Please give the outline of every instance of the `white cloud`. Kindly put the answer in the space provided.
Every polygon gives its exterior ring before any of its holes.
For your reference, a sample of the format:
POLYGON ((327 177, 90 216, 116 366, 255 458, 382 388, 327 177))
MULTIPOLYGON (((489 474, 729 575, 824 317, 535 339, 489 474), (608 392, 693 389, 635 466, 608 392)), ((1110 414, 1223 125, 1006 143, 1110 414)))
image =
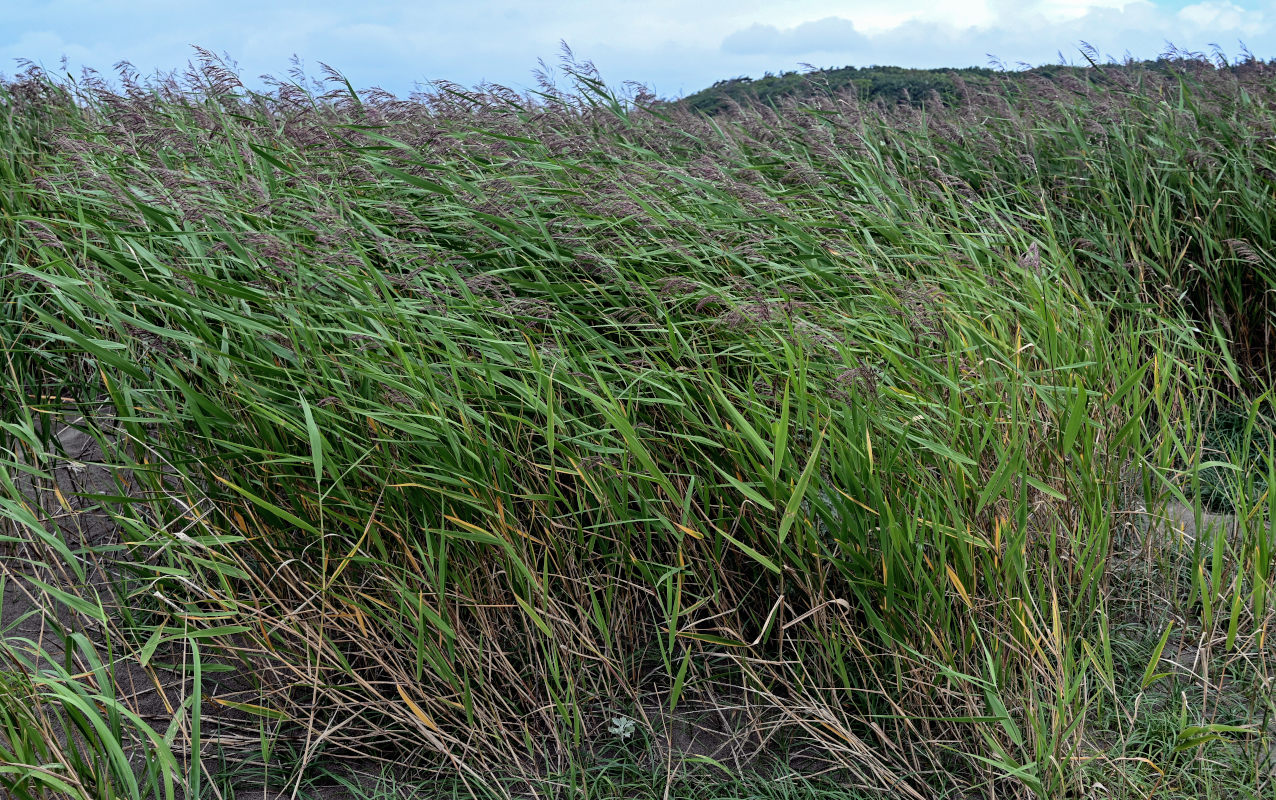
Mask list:
POLYGON ((831 17, 804 23, 786 30, 780 30, 774 26, 756 24, 732 34, 723 40, 722 47, 725 52, 751 55, 758 54, 799 54, 829 52, 848 52, 864 42, 864 37, 856 30, 853 22, 839 17, 831 17))
POLYGON ((1251 33, 1261 30, 1264 26, 1264 15, 1262 11, 1251 11, 1240 7, 1230 2, 1214 0, 1183 7, 1178 13, 1178 17, 1185 23, 1200 28, 1221 31, 1232 31, 1251 33))
MULTIPOLYGON (((1208 0, 1175 12, 1144 0, 1042 0, 1026 3, 1009 0, 992 0, 987 23, 961 22, 951 14, 940 17, 918 13, 905 22, 884 30, 867 33, 840 49, 800 48, 805 39, 797 33, 830 22, 805 23, 784 31, 754 25, 723 38, 722 53, 741 56, 765 53, 775 57, 790 56, 795 63, 817 56, 837 58, 844 64, 902 64, 914 66, 965 66, 986 64, 990 55, 1011 66, 1020 63, 1036 64, 1055 61, 1059 52, 1075 61, 1081 41, 1094 45, 1103 55, 1155 58, 1171 44, 1190 49, 1206 49, 1209 43, 1233 41, 1238 36, 1261 38, 1248 44, 1258 53, 1274 44, 1271 25, 1262 11, 1248 10, 1226 0, 1208 0)), ((794 67, 772 64, 770 69, 794 67)))
POLYGON ((1033 7, 1042 17, 1051 22, 1069 22, 1083 19, 1089 14, 1100 9, 1115 9, 1119 10, 1133 4, 1130 0, 1040 0, 1040 2, 1023 4, 1027 7, 1033 7))

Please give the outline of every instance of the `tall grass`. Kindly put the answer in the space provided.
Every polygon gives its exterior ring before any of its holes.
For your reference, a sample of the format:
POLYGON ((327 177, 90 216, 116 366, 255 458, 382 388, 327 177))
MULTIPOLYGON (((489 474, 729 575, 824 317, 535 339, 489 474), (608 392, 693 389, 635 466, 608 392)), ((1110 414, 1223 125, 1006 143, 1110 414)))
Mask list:
POLYGON ((17 795, 164 796, 173 778, 193 797, 246 781, 299 780, 305 765, 332 758, 444 771, 475 792, 564 775, 577 786, 619 750, 670 779, 705 763, 720 771, 831 775, 845 787, 923 797, 974 791, 989 796, 1228 791, 1260 781, 1265 722, 1222 701, 1268 685, 1273 499, 1235 464, 1273 464, 1266 352, 1272 326, 1270 66, 1255 62, 1220 70, 1186 58, 1164 73, 1097 68, 1088 82, 965 98, 957 108, 869 108, 840 96, 704 119, 642 93, 614 93, 587 64, 565 63, 569 91, 546 84, 536 97, 446 86, 406 101, 354 89, 332 72, 326 94, 298 79, 257 94, 208 56, 182 80, 59 83, 34 70, 2 89, 0 205, 3 474, 8 580, 25 587, 65 641, 51 651, 10 636, 0 708, 0 784, 17 795), (1267 457, 1204 456, 1204 431, 1217 403, 1242 403, 1267 457), (1235 478, 1236 529, 1206 526, 1199 477, 1208 468, 1235 478), (1194 508, 1194 535, 1159 521, 1170 499, 1194 508), (68 497, 62 476, 85 469, 111 485, 68 497), (67 425, 98 446, 100 460, 60 451, 67 425), (1187 678, 1164 661, 1190 644, 1200 656, 1187 678), (152 690, 122 692, 111 672, 152 680, 152 690), (163 695, 164 711, 139 715, 142 698, 163 695), (99 536, 73 530, 87 514, 99 536), (139 773, 127 754, 152 754, 139 773))

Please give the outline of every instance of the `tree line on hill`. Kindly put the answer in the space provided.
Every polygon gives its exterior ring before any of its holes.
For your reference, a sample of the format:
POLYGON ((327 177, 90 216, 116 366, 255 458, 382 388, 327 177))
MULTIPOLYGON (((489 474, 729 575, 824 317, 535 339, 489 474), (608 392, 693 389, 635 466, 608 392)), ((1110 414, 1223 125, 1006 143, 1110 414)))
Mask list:
MULTIPOLYGON (((1095 72, 1151 70, 1162 71, 1183 63, 1183 54, 1169 54, 1153 60, 1100 64, 1095 53, 1087 53, 1087 66, 1049 65, 1015 71, 991 67, 944 68, 924 69, 889 66, 847 67, 765 74, 756 79, 745 76, 721 80, 708 87, 683 98, 680 102, 693 109, 712 115, 722 113, 735 104, 761 103, 773 106, 781 100, 853 91, 862 102, 880 102, 890 105, 904 103, 920 106, 937 97, 947 103, 957 100, 962 86, 972 89, 990 88, 993 83, 1014 85, 1030 75, 1055 81, 1065 76, 1083 79, 1095 72)), ((1242 60, 1230 65, 1220 53, 1211 60, 1217 67, 1228 69, 1253 63, 1256 59, 1246 51, 1242 60)), ((1202 54, 1187 54, 1202 62, 1211 61, 1202 54)))

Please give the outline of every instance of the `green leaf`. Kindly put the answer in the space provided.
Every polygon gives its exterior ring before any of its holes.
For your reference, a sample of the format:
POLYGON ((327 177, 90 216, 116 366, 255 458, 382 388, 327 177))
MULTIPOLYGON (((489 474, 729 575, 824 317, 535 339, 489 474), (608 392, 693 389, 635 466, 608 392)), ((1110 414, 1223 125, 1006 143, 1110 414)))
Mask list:
POLYGON ((1171 622, 1164 631, 1144 671, 1141 683, 1141 689, 1146 689, 1154 682, 1169 673, 1155 673, 1156 669, 1159 665, 1163 651, 1167 643, 1173 628, 1173 622, 1171 622))
POLYGON ((775 573, 780 573, 780 569, 775 563, 752 547, 737 539, 728 533, 719 529, 718 533, 729 542, 739 548, 760 564, 769 570, 775 573))
POLYGON ((516 593, 513 596, 517 603, 523 610, 536 627, 549 638, 553 638, 552 630, 538 612, 527 602, 516 593))
POLYGON ((453 194, 452 190, 441 184, 420 178, 380 162, 372 162, 374 168, 380 171, 393 176, 414 187, 450 196, 453 194))
POLYGON ((812 476, 818 469, 820 451, 828 428, 820 431, 815 443, 812 452, 787 504, 780 524, 777 536, 778 542, 782 545, 788 532, 794 523, 801 508, 801 504, 812 476))
POLYGON ((1088 420, 1086 413, 1087 399, 1087 393, 1083 385, 1079 381, 1076 390, 1076 397, 1069 410, 1069 414, 1063 436, 1060 455, 1065 456, 1071 454, 1073 445, 1076 439, 1077 434, 1088 420))
POLYGON ((321 479, 323 468, 323 440, 318 427, 315 422, 310 406, 303 395, 299 397, 303 412, 310 445, 312 462, 314 469, 314 476, 317 483, 321 479))

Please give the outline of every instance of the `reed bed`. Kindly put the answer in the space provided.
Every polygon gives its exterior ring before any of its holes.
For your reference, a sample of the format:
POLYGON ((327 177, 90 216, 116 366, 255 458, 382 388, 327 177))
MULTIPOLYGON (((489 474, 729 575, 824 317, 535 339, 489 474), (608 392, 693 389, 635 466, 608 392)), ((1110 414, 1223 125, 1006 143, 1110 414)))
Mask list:
POLYGON ((534 94, 442 84, 406 99, 297 75, 251 92, 224 63, 204 52, 185 76, 57 79, 33 68, 0 87, 0 530, 8 624, 0 648, 0 787, 12 797, 232 797, 238 786, 299 786, 320 770, 379 765, 476 795, 612 797, 640 784, 666 796, 728 780, 774 792, 907 797, 1229 797, 1270 792, 1273 542, 1272 365, 1276 67, 1255 60, 1222 66, 1185 54, 1152 68, 1097 65, 1081 78, 1007 75, 1001 85, 896 108, 827 94, 706 117, 635 88, 610 89, 589 64, 570 60, 534 94))

